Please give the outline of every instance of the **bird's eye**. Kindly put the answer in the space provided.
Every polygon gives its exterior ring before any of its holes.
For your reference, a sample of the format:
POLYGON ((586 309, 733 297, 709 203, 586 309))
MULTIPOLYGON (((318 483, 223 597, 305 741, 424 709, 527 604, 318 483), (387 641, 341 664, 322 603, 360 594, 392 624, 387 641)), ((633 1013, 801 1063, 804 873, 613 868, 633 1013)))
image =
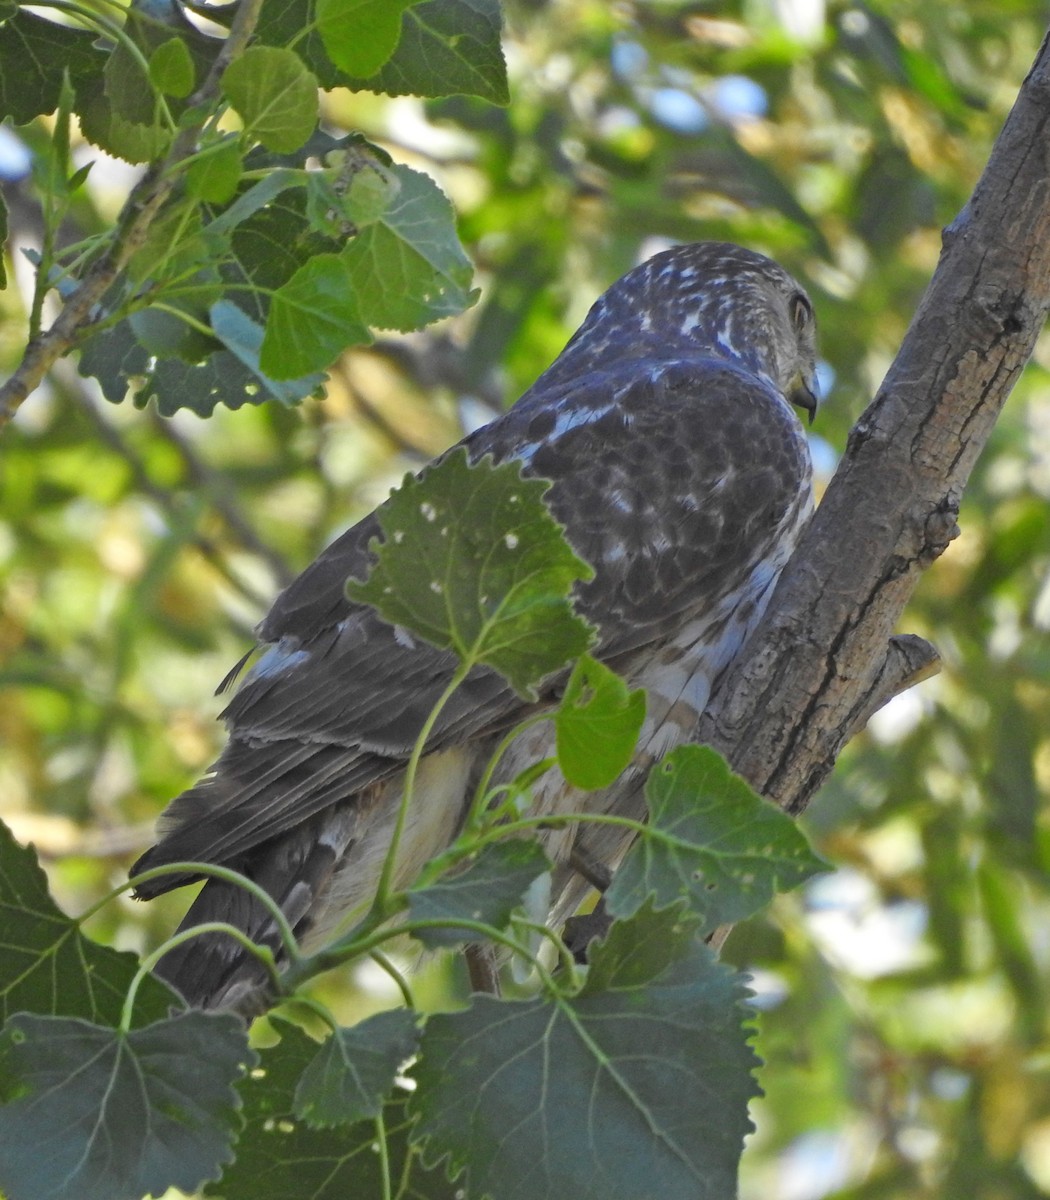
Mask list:
POLYGON ((801 293, 796 293, 789 302, 789 310, 792 322, 797 332, 801 333, 804 329, 812 323, 814 315, 812 307, 806 296, 801 293))

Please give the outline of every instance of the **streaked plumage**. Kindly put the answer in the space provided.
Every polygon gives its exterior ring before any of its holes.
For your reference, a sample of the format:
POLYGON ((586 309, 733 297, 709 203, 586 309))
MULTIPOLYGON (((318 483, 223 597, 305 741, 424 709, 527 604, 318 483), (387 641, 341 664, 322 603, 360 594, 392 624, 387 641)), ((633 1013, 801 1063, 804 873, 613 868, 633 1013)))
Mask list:
MULTIPOLYGON (((651 692, 642 746, 627 778, 603 796, 573 794, 553 770, 538 786, 536 805, 543 811, 614 807, 637 812, 646 765, 687 736, 716 679, 758 618, 811 507, 809 454, 793 402, 813 410, 814 333, 811 306, 798 284, 770 259, 725 243, 700 243, 667 250, 629 273, 602 296, 558 359, 508 412, 464 440, 472 458, 521 459, 527 471, 554 481, 547 498, 577 552, 597 569, 595 579, 577 590, 578 607, 601 630, 599 656, 651 692)), ((224 714, 231 738, 209 776, 174 801, 161 821, 161 840, 134 869, 187 859, 224 863, 251 875, 280 901, 299 935, 317 937, 371 895, 389 834, 404 765, 417 732, 450 675, 453 659, 344 598, 344 581, 367 573, 369 540, 379 531, 373 514, 336 540, 277 600, 258 630, 265 650, 243 679, 224 714)), ((464 797, 498 733, 522 717, 526 705, 494 671, 478 669, 453 698, 435 728, 406 842, 404 875, 449 842, 461 817, 464 797)), ((160 970, 192 1003, 246 1005, 258 978, 232 940, 208 934, 165 956, 160 970)), ((257 938, 267 936, 266 915, 242 891, 210 880, 183 922, 227 919, 257 938)), ((545 753, 545 723, 520 742, 506 770, 545 753)), ((588 848, 607 858, 620 850, 617 837, 588 828, 588 848)), ((170 876, 140 887, 143 898, 191 881, 170 876)), ((561 834, 550 849, 564 862, 572 833, 561 834)))

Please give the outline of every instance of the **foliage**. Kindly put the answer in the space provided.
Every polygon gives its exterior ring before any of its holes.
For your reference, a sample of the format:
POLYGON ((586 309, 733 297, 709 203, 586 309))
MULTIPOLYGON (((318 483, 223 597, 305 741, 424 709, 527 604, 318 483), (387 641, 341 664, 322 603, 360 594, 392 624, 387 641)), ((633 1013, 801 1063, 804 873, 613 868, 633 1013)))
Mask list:
MULTIPOLYGON (((323 370, 350 344, 370 341, 370 327, 412 330, 471 304, 470 265, 455 236, 452 209, 429 177, 397 163, 355 133, 336 140, 322 130, 317 78, 294 48, 298 31, 284 44, 247 45, 260 4, 247 5, 231 27, 228 47, 197 32, 177 4, 166 11, 133 5, 122 27, 89 5, 63 4, 78 26, 66 29, 21 7, 6 13, 0 26, 0 67, 11 93, 7 114, 22 123, 59 107, 52 134, 41 160, 44 230, 29 321, 30 344, 40 337, 43 306, 51 289, 72 304, 96 271, 111 263, 117 275, 88 319, 67 333, 64 348, 84 348, 81 368, 94 374, 111 400, 130 392, 143 404, 153 398, 167 415, 189 403, 205 416, 220 401, 233 407, 272 398, 291 403, 317 391, 323 370), (70 168, 70 129, 74 114, 88 139, 114 156, 151 165, 115 226, 60 247, 59 231, 88 172, 70 168)), ((397 52, 403 6, 387 4, 338 5, 318 2, 311 60, 329 85, 375 74, 397 52)), ((433 81, 408 72, 415 92, 426 94, 433 81)), ((487 54, 503 64, 494 29, 487 54)))
MULTIPOLYGON (((484 773, 462 834, 404 893, 391 885, 420 754, 445 702, 477 664, 493 665, 527 695, 582 650, 590 631, 567 603, 574 580, 586 574, 543 505, 544 481, 523 480, 518 463, 469 465, 458 451, 402 486, 379 512, 384 539, 368 579, 349 588, 408 631, 454 649, 460 667, 421 729, 407 769, 399 817, 371 909, 351 932, 313 955, 291 948, 281 994, 291 1001, 312 974, 360 957, 407 932, 430 949, 486 940, 511 947, 539 976, 538 995, 509 1004, 482 995, 459 1014, 431 1017, 419 1033, 413 1011, 381 1012, 355 1028, 342 1028, 318 1001, 308 1001, 330 1027, 329 1037, 297 1076, 284 1103, 311 1128, 354 1126, 372 1117, 383 1156, 389 1154, 382 1114, 386 1102, 397 1103, 398 1071, 418 1052, 407 1139, 428 1166, 448 1157, 450 1178, 464 1174, 472 1195, 526 1196, 667 1194, 691 1188, 714 1198, 733 1186, 755 1086, 742 1006, 745 980, 718 964, 701 939, 712 904, 702 882, 710 875, 720 915, 749 916, 779 887, 795 885, 820 867, 789 818, 712 764, 713 751, 683 746, 652 774, 647 790, 650 826, 624 820, 647 842, 673 846, 693 886, 677 892, 678 876, 650 855, 641 887, 635 874, 616 897, 617 920, 581 975, 555 932, 556 971, 511 929, 532 882, 551 867, 539 843, 519 836, 552 821, 521 814, 484 773), (747 812, 765 853, 724 853, 725 827, 690 829, 681 810, 747 812), (680 1087, 699 1098, 684 1107, 680 1087)), ((0 1113, 0 1183, 11 1200, 42 1197, 122 1200, 175 1185, 190 1189, 214 1179, 233 1156, 231 1147, 242 1123, 234 1087, 256 1063, 240 1020, 229 1014, 183 1013, 131 1029, 138 988, 155 954, 130 982, 118 1022, 108 1025, 52 1014, 54 995, 19 994, 26 1008, 7 1020, 0 1045, 6 1083, 0 1113)), ((641 722, 619 722, 627 691, 609 686, 608 670, 591 661, 584 670, 599 686, 582 705, 580 686, 565 689, 564 705, 578 722, 584 708, 597 780, 615 775, 634 749, 641 722)), ((7 926, 16 940, 51 906, 46 895, 24 904, 12 883, 7 926)), ((41 949, 19 948, 23 974, 42 973, 53 958, 49 938, 41 949)), ((29 854, 10 842, 11 874, 36 878, 29 854)), ((236 1185, 219 1182, 223 1195, 237 1196, 236 1185)), ((391 1195, 389 1178, 375 1195, 391 1195)))
MULTIPOLYGON (((97 403, 92 380, 57 369, 4 436, 0 482, 0 803, 22 840, 36 840, 63 910, 90 909, 147 841, 156 811, 214 760, 218 739, 204 695, 251 643, 249 630, 274 592, 339 529, 382 499, 389 485, 458 438, 462 426, 515 397, 555 355, 595 294, 659 238, 725 237, 770 252, 806 282, 815 300, 831 392, 816 423, 815 453, 825 472, 892 355, 939 251, 939 230, 961 207, 1041 37, 1045 13, 1030 0, 873 3, 814 5, 562 2, 508 3, 509 109, 494 5, 434 0, 405 9, 394 56, 351 92, 301 3, 264 3, 257 44, 294 51, 321 84, 325 130, 307 171, 331 181, 341 153, 365 157, 339 205, 290 186, 213 235, 233 244, 215 295, 203 279, 167 325, 143 310, 93 335, 78 361, 111 401, 153 390, 212 418, 97 403), (360 316, 369 337, 331 369, 324 400, 255 405, 267 392, 287 401, 320 385, 328 314, 346 295, 319 287, 299 325, 303 375, 283 381, 256 369, 274 297, 309 260, 322 286, 345 264, 346 216, 369 231, 398 167, 435 177, 457 205, 459 236, 478 269, 483 298, 473 310, 427 334, 394 339, 360 316), (811 32, 787 21, 818 13, 811 32)), ((945 673, 889 709, 853 744, 804 820, 821 853, 839 868, 737 927, 722 958, 755 974, 758 1050, 766 1061, 741 1183, 742 1196, 1035 1197, 1050 1188, 1046 1003, 1048 741, 1047 573, 1050 568, 1047 347, 1040 344, 964 500, 961 537, 931 571, 906 620, 942 649, 945 673)), ((132 152, 161 126, 131 102, 154 91, 98 76, 98 34, 21 11, 12 36, 10 4, 0 6, 0 110, 16 123, 34 172, 4 166, 9 280, 26 281, 24 247, 67 264, 86 240, 107 238, 124 193, 84 138, 132 152)), ((286 1024, 264 1075, 240 1082, 247 1131, 223 1185, 332 1197, 381 1185, 374 1121, 314 1131, 288 1100, 317 1043, 286 1024)), ((246 195, 245 171, 304 173, 305 152, 242 151, 240 130, 223 123, 211 161, 185 166, 185 194, 204 216, 178 229, 193 266, 204 228, 246 195)), ((88 923, 104 941, 153 946, 175 924, 177 901, 107 906, 88 923)), ((418 1195, 452 1195, 441 1169, 421 1171, 408 1144, 404 1091, 384 1114, 392 1177, 410 1160, 418 1195)), ((346 988, 329 976, 313 986, 346 1028, 390 998, 364 971, 346 988)), ((185 104, 186 64, 169 26, 145 60, 170 112, 185 104)), ((1 294, 0 361, 14 369, 34 307, 32 285, 1 294)), ((423 1008, 462 1003, 462 979, 435 963, 413 983, 423 1008)), ((142 294, 170 248, 162 227, 134 268, 142 294)), ((209 44, 186 39, 196 85, 207 71, 209 44)), ((293 322, 303 293, 285 291, 293 322)))
POLYGON ((139 1030, 98 1026, 77 1018, 44 1017, 22 1012, 7 1021, 0 1044, 6 1102, 0 1110, 0 1171, 7 1196, 71 1200, 75 1197, 137 1197, 145 1193, 157 1195, 173 1185, 190 1191, 232 1158, 232 1143, 240 1127, 239 1100, 232 1083, 257 1061, 237 1016, 188 1012, 159 1020, 139 1030))

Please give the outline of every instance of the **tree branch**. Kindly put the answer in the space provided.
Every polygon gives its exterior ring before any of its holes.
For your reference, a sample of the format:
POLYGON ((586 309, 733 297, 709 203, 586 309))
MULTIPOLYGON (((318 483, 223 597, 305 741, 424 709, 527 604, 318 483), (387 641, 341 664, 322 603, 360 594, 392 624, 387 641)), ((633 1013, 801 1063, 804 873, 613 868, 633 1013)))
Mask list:
POLYGON ((1043 44, 968 204, 944 233, 941 259, 899 352, 878 393, 852 431, 845 456, 777 588, 764 620, 719 686, 699 724, 697 738, 716 747, 763 794, 794 813, 801 810, 829 772, 841 748, 898 685, 931 666, 929 654, 897 644, 888 652, 891 634, 920 577, 958 532, 956 518, 964 486, 1008 395, 1030 355, 1050 306, 1050 37, 1043 44))
POLYGON ((251 38, 262 7, 262 0, 241 0, 229 33, 199 90, 189 99, 188 110, 199 109, 200 119, 177 135, 164 158, 152 166, 135 186, 121 212, 111 243, 67 300, 51 327, 30 341, 15 372, 0 389, 0 430, 8 424, 26 398, 34 391, 52 365, 74 347, 83 328, 93 320, 95 308, 146 239, 150 226, 180 180, 175 168, 195 151, 198 137, 219 94, 221 74, 251 38))

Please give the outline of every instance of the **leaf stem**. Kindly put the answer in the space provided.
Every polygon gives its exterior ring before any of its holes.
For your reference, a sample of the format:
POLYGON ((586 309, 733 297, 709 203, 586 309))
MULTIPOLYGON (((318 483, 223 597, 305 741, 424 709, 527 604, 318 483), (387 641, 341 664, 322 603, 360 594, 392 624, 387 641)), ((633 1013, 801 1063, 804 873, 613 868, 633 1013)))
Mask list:
POLYGON ((513 923, 519 927, 528 929, 546 938, 554 947, 562 966, 572 981, 572 991, 578 985, 579 975, 574 957, 563 939, 547 925, 518 917, 513 923))
POLYGON ((382 1200, 393 1200, 391 1169, 385 1119, 383 1111, 381 1109, 375 1118, 376 1140, 379 1157, 382 1185, 382 1200))
POLYGON ((326 1005, 312 996, 297 993, 289 999, 313 1012, 327 1025, 334 1035, 340 1026, 337 1018, 326 1005))
MULTIPOLYGON (((374 950, 385 943, 418 930, 455 928, 465 930, 506 947, 513 953, 530 961, 545 985, 558 992, 558 987, 530 949, 514 937, 483 922, 464 919, 453 922, 439 919, 417 920, 376 928, 384 917, 374 910, 363 926, 340 941, 311 955, 300 955, 298 961, 287 969, 281 978, 285 994, 292 992, 301 982, 339 966, 351 959, 373 954, 374 950)), ((391 899, 390 907, 402 910, 407 906, 407 894, 397 892, 391 899)))
POLYGON ((397 986, 401 994, 406 1007, 413 1009, 417 1007, 408 982, 403 973, 396 967, 391 959, 382 950, 374 949, 370 952, 370 957, 383 971, 387 973, 397 986))
POLYGON ((385 914, 393 887, 393 880, 397 862, 397 857, 413 795, 418 768, 425 750, 426 743, 445 705, 466 677, 474 664, 465 658, 458 665, 447 685, 428 715, 416 739, 404 774, 402 792, 396 822, 377 887, 373 910, 381 914, 385 914))
POLYGON ((162 301, 154 300, 150 307, 158 311, 165 312, 179 320, 189 327, 209 338, 214 338, 214 331, 206 324, 198 320, 185 311, 162 301))
POLYGON ((674 838, 646 823, 629 818, 605 814, 577 812, 570 812, 564 814, 518 818, 479 834, 477 838, 476 848, 518 832, 531 830, 560 828, 572 824, 599 824, 619 827, 630 830, 636 834, 657 836, 671 844, 691 844, 674 838))
POLYGON ((125 996, 118 1028, 123 1035, 129 1031, 137 992, 142 982, 161 958, 170 951, 193 938, 209 933, 221 933, 229 936, 239 943, 246 951, 263 963, 276 986, 280 987, 281 975, 270 947, 258 945, 241 930, 227 922, 213 921, 189 928, 174 935, 142 960, 125 996))
POLYGON ((282 950, 290 963, 297 963, 303 958, 293 930, 280 906, 267 891, 254 881, 234 870, 214 864, 190 861, 178 861, 149 869, 120 884, 78 918, 79 925, 121 893, 151 879, 173 874, 203 875, 216 878, 243 888, 265 908, 272 919, 281 938, 282 950))
POLYGON ((544 721, 551 719, 551 713, 538 713, 519 723, 507 733, 497 746, 490 758, 476 788, 472 804, 464 825, 465 830, 470 830, 479 820, 487 805, 490 784, 501 759, 514 741, 527 730, 544 721))

